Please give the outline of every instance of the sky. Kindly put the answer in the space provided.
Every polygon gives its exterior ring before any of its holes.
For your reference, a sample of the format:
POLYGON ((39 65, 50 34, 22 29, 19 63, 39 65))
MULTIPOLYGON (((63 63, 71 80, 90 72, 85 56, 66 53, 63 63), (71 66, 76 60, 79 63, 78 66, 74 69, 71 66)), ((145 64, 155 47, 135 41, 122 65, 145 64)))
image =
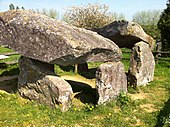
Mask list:
POLYGON ((124 15, 127 20, 132 20, 133 15, 137 12, 139 11, 148 10, 152 10, 157 9, 162 10, 166 8, 166 6, 167 0, 0 0, 0 11, 5 11, 9 10, 9 6, 11 3, 15 5, 16 6, 22 7, 22 6, 26 9, 40 9, 40 10, 44 8, 47 9, 55 9, 59 14, 63 14, 65 10, 69 7, 74 6, 86 5, 89 3, 94 3, 105 4, 109 6, 109 12, 115 12, 120 14, 121 13, 124 15))

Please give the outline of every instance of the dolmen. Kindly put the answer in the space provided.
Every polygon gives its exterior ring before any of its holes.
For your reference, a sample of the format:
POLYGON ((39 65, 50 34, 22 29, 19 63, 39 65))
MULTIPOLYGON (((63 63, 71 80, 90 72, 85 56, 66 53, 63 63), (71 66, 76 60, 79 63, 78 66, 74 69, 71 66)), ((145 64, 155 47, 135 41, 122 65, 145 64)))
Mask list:
POLYGON ((127 85, 129 84, 135 87, 146 84, 153 80, 155 63, 154 62, 154 58, 151 51, 154 45, 154 39, 145 33, 140 25, 132 22, 124 21, 114 22, 102 28, 96 29, 93 31, 75 27, 61 21, 50 18, 42 14, 26 10, 11 10, 6 12, 0 13, 0 45, 7 46, 22 55, 19 61, 19 65, 20 73, 18 77, 18 93, 23 97, 28 99, 37 101, 38 103, 45 104, 53 108, 60 107, 61 111, 67 111, 71 105, 73 94, 72 86, 65 80, 59 77, 54 71, 54 64, 65 66, 76 64, 82 64, 89 62, 105 62, 99 66, 96 72, 96 82, 97 104, 103 104, 114 99, 122 92, 127 92, 127 85), (121 61, 122 57, 121 47, 126 47, 132 49, 128 78, 125 73, 124 65, 121 61))
POLYGON ((121 48, 125 47, 131 49, 132 51, 130 61, 130 65, 128 73, 128 84, 131 86, 135 87, 143 85, 147 85, 149 82, 153 81, 154 76, 155 62, 154 57, 152 53, 152 49, 153 49, 155 44, 155 40, 150 36, 144 32, 143 28, 138 24, 134 22, 131 22, 123 20, 121 21, 115 21, 101 28, 99 28, 92 31, 96 31, 99 34, 111 40, 121 48))
POLYGON ((142 41, 146 43, 150 46, 151 49, 153 49, 155 44, 155 40, 150 36, 146 33, 145 32, 142 27, 138 24, 137 23, 123 20, 119 21, 115 21, 101 28, 96 29, 92 30, 95 31, 99 34, 105 37, 110 39, 111 40, 121 48, 125 47, 131 49, 135 46, 133 45, 139 42, 142 41))
POLYGON ((23 97, 32 100, 34 100, 40 103, 48 105, 53 108, 60 107, 62 111, 67 111, 71 105, 72 95, 73 91, 69 83, 63 79, 62 79, 54 73, 54 64, 65 66, 69 65, 86 63, 87 62, 105 62, 98 70, 96 76, 97 77, 96 88, 98 92, 98 103, 104 103, 118 96, 121 91, 127 92, 127 80, 125 77, 125 73, 123 64, 119 61, 122 59, 122 53, 120 48, 112 41, 94 32, 82 28, 78 28, 70 25, 62 21, 56 20, 48 17, 42 14, 30 11, 24 10, 11 10, 6 12, 0 13, 0 45, 4 45, 16 51, 22 55, 19 61, 19 65, 20 73, 18 77, 18 93, 23 97))

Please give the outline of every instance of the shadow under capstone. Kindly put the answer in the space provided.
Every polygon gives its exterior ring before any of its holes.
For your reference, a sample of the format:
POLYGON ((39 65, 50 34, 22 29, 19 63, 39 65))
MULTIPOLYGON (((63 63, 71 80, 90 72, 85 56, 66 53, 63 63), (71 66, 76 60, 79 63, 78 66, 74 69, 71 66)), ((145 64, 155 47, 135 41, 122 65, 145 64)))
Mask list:
POLYGON ((17 86, 18 80, 19 79, 15 78, 10 80, 5 80, 1 82, 0 83, 0 90, 7 91, 5 92, 12 93, 16 93, 17 91, 17 86))
POLYGON ((71 85, 73 92, 74 94, 75 92, 75 96, 74 97, 78 99, 83 103, 86 104, 86 103, 91 104, 95 104, 93 105, 97 104, 97 101, 98 99, 96 95, 96 89, 91 87, 91 86, 85 83, 75 81, 69 80, 65 80, 71 85))

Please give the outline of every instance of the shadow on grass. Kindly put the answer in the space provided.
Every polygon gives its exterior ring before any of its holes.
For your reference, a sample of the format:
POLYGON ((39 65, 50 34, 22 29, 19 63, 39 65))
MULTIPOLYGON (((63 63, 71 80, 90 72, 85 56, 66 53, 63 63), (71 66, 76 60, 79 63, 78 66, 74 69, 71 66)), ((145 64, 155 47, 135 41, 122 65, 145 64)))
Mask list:
POLYGON ((156 123, 155 127, 162 127, 166 124, 169 124, 170 126, 170 117, 169 119, 170 115, 170 97, 166 103, 165 101, 165 105, 164 108, 160 110, 159 115, 157 117, 157 125, 156 123))
POLYGON ((0 63, 0 68, 3 69, 7 68, 9 66, 5 63, 0 63))
POLYGON ((9 65, 5 63, 0 63, 0 67, 1 71, 0 76, 9 76, 18 75, 20 71, 18 66, 14 63, 15 64, 11 64, 9 65))
POLYGON ((75 70, 75 66, 71 65, 69 66, 59 66, 61 70, 62 69, 63 71, 70 72, 74 72, 75 70))
POLYGON ((5 69, 0 75, 0 90, 3 90, 9 93, 16 93, 17 89, 17 87, 18 81, 17 76, 19 73, 19 69, 18 67, 14 65, 15 66, 11 65, 8 65, 4 63, 2 64, 1 65, 1 69, 5 69), (7 69, 8 68, 10 69, 7 69))
POLYGON ((90 69, 86 70, 88 71, 83 72, 79 72, 80 75, 88 79, 92 79, 96 77, 95 76, 97 68, 92 68, 90 69))
POLYGON ((13 68, 9 70, 7 70, 3 72, 2 72, 0 76, 7 76, 18 75, 19 73, 20 72, 18 66, 17 68, 13 68))
POLYGON ((86 103, 90 104, 94 104, 94 106, 97 102, 96 89, 93 88, 87 84, 80 82, 68 80, 67 81, 71 86, 73 90, 74 93, 77 93, 74 97, 78 99, 83 103, 86 104, 86 103))
POLYGON ((155 127, 162 127, 166 124, 167 126, 167 123, 169 127, 170 127, 170 86, 167 86, 166 90, 167 89, 168 92, 169 90, 169 97, 168 101, 164 103, 164 107, 160 110, 159 115, 157 117, 157 125, 156 123, 155 127))

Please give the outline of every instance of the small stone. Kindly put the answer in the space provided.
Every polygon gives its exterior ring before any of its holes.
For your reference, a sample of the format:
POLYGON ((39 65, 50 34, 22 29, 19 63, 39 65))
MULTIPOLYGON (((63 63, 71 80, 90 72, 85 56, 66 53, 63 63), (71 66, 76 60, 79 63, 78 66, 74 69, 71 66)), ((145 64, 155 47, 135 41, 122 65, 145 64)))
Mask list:
POLYGON ((110 62, 102 64, 98 67, 98 68, 96 72, 96 87, 98 95, 98 104, 102 104, 107 102, 111 100, 116 98, 121 92, 127 92, 127 78, 125 74, 125 72, 124 65, 120 62, 110 62))

